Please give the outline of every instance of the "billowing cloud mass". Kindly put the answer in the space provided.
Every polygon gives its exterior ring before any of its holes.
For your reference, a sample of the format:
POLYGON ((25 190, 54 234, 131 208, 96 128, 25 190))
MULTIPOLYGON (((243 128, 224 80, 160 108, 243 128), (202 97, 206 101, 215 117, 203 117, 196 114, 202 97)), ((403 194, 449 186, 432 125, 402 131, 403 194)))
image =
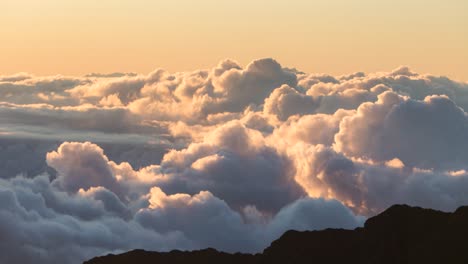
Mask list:
POLYGON ((284 67, 272 59, 261 59, 244 67, 231 60, 222 61, 212 69, 173 73, 158 69, 146 75, 133 73, 91 74, 81 77, 54 76, 40 77, 24 73, 0 77, 0 235, 0 252, 10 252, 0 256, 0 263, 77 263, 93 256, 139 248, 150 250, 193 249, 211 247, 230 252, 258 252, 288 229, 356 228, 366 219, 397 202, 449 211, 468 203, 468 84, 443 77, 416 73, 404 66, 390 72, 368 73, 357 72, 342 76, 304 73, 284 67))

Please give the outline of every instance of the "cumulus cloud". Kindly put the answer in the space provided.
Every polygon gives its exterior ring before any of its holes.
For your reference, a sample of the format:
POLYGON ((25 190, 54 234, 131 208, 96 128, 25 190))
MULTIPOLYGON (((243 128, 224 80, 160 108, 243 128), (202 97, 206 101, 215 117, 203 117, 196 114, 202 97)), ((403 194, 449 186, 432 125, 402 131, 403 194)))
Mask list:
POLYGON ((311 230, 329 228, 354 228, 363 224, 363 217, 356 217, 351 211, 336 200, 313 199, 309 198, 299 199, 285 207, 269 220, 267 224, 262 224, 262 214, 257 211, 255 207, 248 208, 251 223, 246 223, 238 212, 231 210, 227 204, 207 191, 201 192, 192 196, 185 194, 179 194, 168 196, 157 187, 151 190, 150 207, 144 210, 137 216, 137 220, 144 226, 162 233, 181 229, 190 239, 195 239, 205 247, 215 247, 225 251, 233 252, 237 251, 250 252, 257 252, 267 246, 269 242, 278 237, 286 231, 291 229, 300 230, 311 230), (179 209, 185 207, 184 211, 179 209))
POLYGON ((306 115, 298 117, 289 118, 286 122, 281 123, 274 131, 269 139, 270 143, 275 145, 277 149, 281 149, 285 150, 290 146, 297 144, 295 143, 303 142, 315 145, 318 144, 322 144, 331 146, 334 142, 335 135, 339 130, 339 126, 343 118, 353 114, 355 110, 346 110, 340 109, 331 115, 323 114, 306 115))
POLYGON ((2 236, 0 240, 0 251, 9 253, 0 255, 0 262, 5 263, 75 263, 102 253, 116 251, 128 248, 139 247, 169 249, 186 245, 187 241, 179 232, 169 233, 162 235, 151 230, 145 229, 133 221, 128 222, 119 217, 107 214, 107 210, 99 201, 72 196, 53 189, 48 191, 61 196, 58 200, 58 205, 48 201, 47 192, 38 192, 36 184, 44 184, 40 187, 51 188, 46 179, 28 179, 18 178, 8 182, 2 181, 0 187, 0 198, 1 204, 0 215, 2 236))
POLYGON ((258 252, 288 229, 353 228, 362 224, 364 219, 395 203, 406 203, 449 211, 467 203, 468 174, 467 135, 468 84, 444 77, 417 73, 404 66, 389 72, 366 73, 357 72, 341 76, 305 73, 281 65, 273 59, 260 59, 243 66, 232 60, 224 60, 211 69, 172 73, 161 69, 145 74, 122 73, 102 74, 95 73, 80 77, 64 76, 36 76, 25 73, 0 77, 0 251, 11 253, 0 256, 1 263, 75 263, 97 255, 139 248, 151 250, 190 249, 213 247, 227 251, 258 252))
POLYGON ((95 145, 88 142, 84 143, 65 143, 60 146, 56 152, 49 152, 46 159, 49 166, 53 167, 58 172, 58 176, 54 182, 62 189, 70 193, 74 193, 81 189, 87 190, 92 187, 104 187, 116 193, 121 193, 122 191, 109 165, 109 161, 103 153, 103 150, 95 145))
POLYGON ((242 111, 244 107, 250 104, 261 104, 270 94, 274 89, 284 84, 294 86, 297 84, 297 78, 295 74, 286 69, 283 69, 279 63, 271 59, 264 59, 255 61, 248 65, 246 69, 242 70, 234 68, 227 70, 218 76, 213 81, 215 91, 220 93, 224 97, 221 104, 224 112, 242 111))
POLYGON ((394 204, 399 204, 403 203, 442 210, 453 210, 462 205, 468 203, 465 191, 468 186, 468 176, 465 171, 438 171, 407 167, 402 161, 395 159, 383 163, 351 159, 341 153, 337 153, 333 148, 320 145, 297 144, 290 152, 296 162, 296 167, 301 168, 296 175, 296 180, 301 184, 311 197, 324 197, 332 199, 337 199, 360 214, 373 215, 394 204))
POLYGON ((271 114, 275 116, 282 121, 293 115, 301 115, 314 113, 319 104, 318 100, 321 98, 315 99, 314 97, 306 95, 286 85, 281 87, 274 90, 271 94, 265 101, 264 110, 267 114, 271 114))
POLYGON ((192 144, 180 151, 172 151, 166 154, 157 173, 165 176, 158 180, 158 185, 167 193, 178 193, 182 192, 193 194, 204 190, 208 190, 234 208, 239 208, 254 204, 258 209, 273 212, 277 211, 287 204, 301 197, 305 194, 301 187, 293 180, 294 170, 289 160, 275 149, 266 145, 265 141, 261 133, 255 130, 247 128, 236 120, 221 126, 207 135, 202 142, 192 144), (241 191, 238 186, 243 186, 241 191))
POLYGON ((446 96, 435 95, 426 97, 423 101, 415 100, 400 96, 393 92, 386 92, 380 95, 377 103, 365 103, 358 108, 356 114, 345 118, 340 125, 340 131, 336 135, 336 149, 349 156, 382 161, 399 158, 405 165, 428 169, 462 169, 466 168, 468 157, 465 150, 468 143, 466 136, 468 132, 468 120, 465 112, 446 96))
POLYGON ((255 205, 250 206, 250 221, 245 210, 236 211, 224 201, 208 191, 202 191, 193 195, 183 193, 167 194, 155 185, 155 178, 160 177, 152 172, 152 168, 135 171, 127 164, 117 164, 108 160, 99 147, 90 143, 63 143, 57 151, 48 153, 47 160, 58 172, 57 177, 51 180, 47 175, 40 175, 30 179, 19 176, 14 178, 0 180, 0 215, 2 235, 0 239, 0 250, 12 252, 0 257, 1 262, 19 262, 24 263, 49 262, 73 263, 107 252, 119 252, 136 248, 143 248, 148 250, 197 249, 207 247, 214 247, 231 252, 241 251, 256 252, 262 249, 278 235, 292 228, 316 229, 326 227, 347 227, 352 228, 362 224, 362 218, 356 216, 347 208, 337 201, 314 200, 310 198, 293 201, 290 206, 280 210, 277 215, 264 214, 256 209, 255 205), (122 187, 126 187, 126 199, 122 199, 122 187), (333 216, 335 220, 330 222, 326 215, 333 216), (252 211, 257 218, 252 221, 252 211), (81 174, 81 182, 77 179, 81 174), (309 209, 300 210, 304 206, 309 209))

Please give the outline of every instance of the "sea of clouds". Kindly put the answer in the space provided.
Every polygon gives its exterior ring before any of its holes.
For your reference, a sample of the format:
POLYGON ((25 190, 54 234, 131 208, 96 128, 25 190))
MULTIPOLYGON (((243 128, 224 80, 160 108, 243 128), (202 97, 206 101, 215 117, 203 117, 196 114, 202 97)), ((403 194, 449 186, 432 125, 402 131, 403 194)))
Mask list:
POLYGON ((0 76, 0 250, 0 263, 77 263, 95 256, 141 248, 149 250, 194 249, 211 247, 230 252, 258 252, 288 229, 356 228, 366 219, 397 202, 449 211, 468 203, 468 85, 445 77, 416 73, 404 66, 390 72, 368 73, 359 72, 341 76, 310 74, 283 67, 273 59, 261 59, 243 67, 231 60, 222 61, 213 69, 173 73, 159 69, 147 75, 130 73, 92 74, 81 77, 55 76, 39 77, 23 73, 11 76, 0 76))

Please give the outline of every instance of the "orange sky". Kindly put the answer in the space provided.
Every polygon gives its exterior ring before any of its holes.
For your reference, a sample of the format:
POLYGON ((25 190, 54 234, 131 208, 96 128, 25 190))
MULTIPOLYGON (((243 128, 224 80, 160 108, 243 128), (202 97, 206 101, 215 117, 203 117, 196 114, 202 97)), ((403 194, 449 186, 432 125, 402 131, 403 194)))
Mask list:
POLYGON ((80 75, 92 72, 137 72, 146 73, 160 67, 173 71, 190 70, 214 66, 221 59, 232 58, 244 64, 256 58, 273 57, 286 66, 295 67, 303 71, 339 74, 357 71, 371 71, 390 70, 400 65, 407 65, 416 71, 444 75, 460 80, 468 81, 468 0, 411 0, 378 1, 368 0, 261 0, 251 1, 198 0, 147 1, 143 0, 100 1, 84 0, 80 1, 64 0, 1 0, 0 5, 0 75, 25 72, 43 75, 55 74, 80 75))

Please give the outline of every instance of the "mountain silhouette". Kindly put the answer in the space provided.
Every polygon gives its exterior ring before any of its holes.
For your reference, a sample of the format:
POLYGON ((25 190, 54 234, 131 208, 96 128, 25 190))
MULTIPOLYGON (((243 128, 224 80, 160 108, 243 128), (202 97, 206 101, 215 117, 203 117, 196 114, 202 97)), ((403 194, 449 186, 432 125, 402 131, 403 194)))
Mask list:
POLYGON ((376 263, 380 264, 427 263, 468 263, 468 206, 458 208, 455 212, 449 213, 404 205, 395 205, 378 215, 368 219, 363 227, 352 230, 336 229, 329 229, 318 231, 288 231, 275 241, 261 253, 255 255, 238 253, 230 254, 211 249, 192 251, 150 252, 142 250, 136 250, 121 254, 97 257, 85 262, 85 264, 121 264, 140 263, 144 264, 163 263, 239 263, 243 264, 284 263, 376 263))

